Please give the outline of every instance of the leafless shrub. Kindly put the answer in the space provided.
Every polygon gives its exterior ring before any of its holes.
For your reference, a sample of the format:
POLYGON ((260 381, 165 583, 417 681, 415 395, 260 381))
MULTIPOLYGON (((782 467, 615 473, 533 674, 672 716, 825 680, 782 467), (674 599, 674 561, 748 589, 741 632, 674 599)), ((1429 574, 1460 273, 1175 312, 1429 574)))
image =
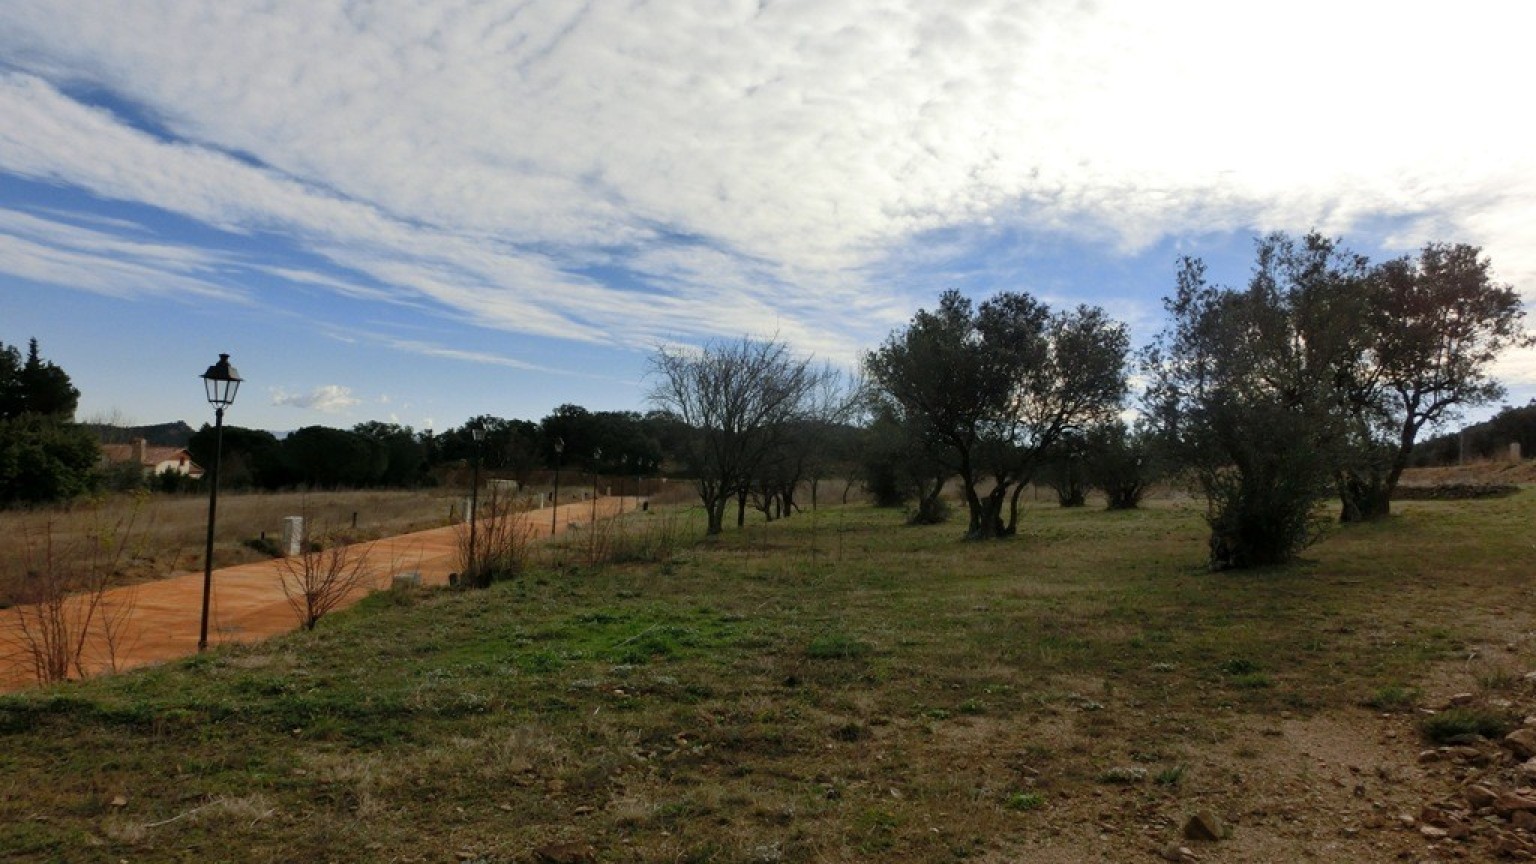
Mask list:
POLYGON ((336 534, 322 534, 319 542, 311 545, 301 554, 280 560, 282 590, 301 627, 306 630, 313 630, 321 618, 340 606, 355 593, 373 587, 375 570, 369 559, 372 544, 350 543, 346 537, 336 534))
POLYGON ((100 667, 115 671, 125 648, 134 600, 132 592, 110 592, 121 566, 134 555, 145 534, 139 522, 144 506, 142 497, 135 506, 116 516, 95 508, 87 529, 67 541, 58 540, 52 520, 21 528, 19 561, 6 576, 12 626, 0 630, 0 638, 40 684, 86 677, 100 667))
POLYGON ((494 582, 516 578, 529 566, 533 548, 533 538, 541 532, 526 517, 528 506, 527 501, 493 486, 478 501, 479 510, 473 525, 473 550, 471 550, 471 524, 467 522, 458 527, 458 567, 462 584, 472 587, 487 587, 494 582))

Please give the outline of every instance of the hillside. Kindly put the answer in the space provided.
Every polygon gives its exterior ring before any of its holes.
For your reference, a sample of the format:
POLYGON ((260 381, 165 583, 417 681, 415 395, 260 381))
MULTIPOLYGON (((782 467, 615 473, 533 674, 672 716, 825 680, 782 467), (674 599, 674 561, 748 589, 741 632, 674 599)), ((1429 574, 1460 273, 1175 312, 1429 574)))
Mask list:
POLYGON ((183 421, 176 421, 167 423, 139 426, 118 426, 110 424, 86 423, 80 425, 94 433, 100 442, 106 444, 128 443, 139 438, 144 438, 150 446, 185 447, 196 430, 183 421))

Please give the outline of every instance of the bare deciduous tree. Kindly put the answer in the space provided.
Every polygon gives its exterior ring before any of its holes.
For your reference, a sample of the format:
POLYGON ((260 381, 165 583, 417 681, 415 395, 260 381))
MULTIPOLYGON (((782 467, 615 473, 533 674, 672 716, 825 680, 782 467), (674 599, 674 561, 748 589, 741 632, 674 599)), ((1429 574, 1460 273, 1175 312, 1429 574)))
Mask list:
POLYGON ((298 555, 281 559, 279 563, 282 590, 301 627, 312 631, 323 617, 333 611, 355 593, 375 586, 375 568, 369 560, 372 544, 349 543, 346 538, 322 533, 316 547, 307 549, 298 555))
POLYGON ((794 357, 786 343, 745 338, 734 342, 709 344, 699 351, 659 347, 652 358, 652 403, 676 415, 688 429, 684 458, 697 483, 700 497, 708 515, 708 534, 719 534, 723 529, 725 510, 733 496, 738 500, 738 522, 743 515, 751 477, 781 448, 794 424, 806 416, 808 403, 832 372, 812 366, 810 359, 794 357))
POLYGON ((131 591, 112 588, 123 562, 132 557, 144 537, 140 524, 143 508, 142 499, 136 499, 133 508, 114 519, 94 510, 87 530, 75 541, 60 545, 51 521, 35 531, 24 531, 21 538, 22 556, 18 571, 6 575, 14 627, 9 631, 10 648, 31 668, 37 682, 48 683, 86 677, 101 669, 115 671, 129 637, 127 626, 135 600, 131 591))

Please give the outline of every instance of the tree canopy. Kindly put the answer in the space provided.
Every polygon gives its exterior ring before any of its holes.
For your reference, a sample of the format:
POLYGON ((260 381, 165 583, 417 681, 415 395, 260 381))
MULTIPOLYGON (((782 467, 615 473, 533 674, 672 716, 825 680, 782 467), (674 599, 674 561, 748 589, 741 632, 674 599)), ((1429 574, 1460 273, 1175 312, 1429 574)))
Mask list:
POLYGON ((1127 331, 1098 308, 1085 306, 1057 313, 1026 293, 1002 292, 977 306, 957 291, 946 291, 934 311, 920 310, 905 329, 893 333, 880 348, 866 355, 865 372, 894 415, 911 430, 909 441, 919 441, 961 481, 970 517, 966 536, 977 539, 1010 536, 1016 533, 1019 495, 1053 444, 1067 431, 1104 421, 1120 408, 1126 393, 1127 331))

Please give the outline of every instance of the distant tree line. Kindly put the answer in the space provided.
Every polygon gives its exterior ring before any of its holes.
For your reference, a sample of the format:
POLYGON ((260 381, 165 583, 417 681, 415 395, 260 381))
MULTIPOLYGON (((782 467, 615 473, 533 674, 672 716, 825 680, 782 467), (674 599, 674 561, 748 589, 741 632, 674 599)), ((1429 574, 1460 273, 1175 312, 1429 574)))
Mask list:
MULTIPOLYGON (((390 423, 364 422, 347 429, 316 426, 300 428, 280 439, 270 432, 227 425, 224 430, 221 484, 227 487, 259 489, 405 487, 436 485, 443 470, 466 466, 476 457, 487 474, 527 483, 535 473, 560 466, 609 475, 636 475, 658 473, 678 435, 676 419, 660 412, 592 411, 567 403, 538 422, 481 415, 439 433, 390 423), (476 443, 472 432, 482 429, 484 438, 476 443)), ((211 465, 215 430, 207 424, 193 434, 188 446, 195 462, 211 465)))
POLYGON ((1435 467, 1456 465, 1466 462, 1508 459, 1511 444, 1518 444, 1521 457, 1527 459, 1536 457, 1536 400, 1522 406, 1503 406, 1497 414, 1485 421, 1467 426, 1460 431, 1434 436, 1415 445, 1409 463, 1414 467, 1435 467))

